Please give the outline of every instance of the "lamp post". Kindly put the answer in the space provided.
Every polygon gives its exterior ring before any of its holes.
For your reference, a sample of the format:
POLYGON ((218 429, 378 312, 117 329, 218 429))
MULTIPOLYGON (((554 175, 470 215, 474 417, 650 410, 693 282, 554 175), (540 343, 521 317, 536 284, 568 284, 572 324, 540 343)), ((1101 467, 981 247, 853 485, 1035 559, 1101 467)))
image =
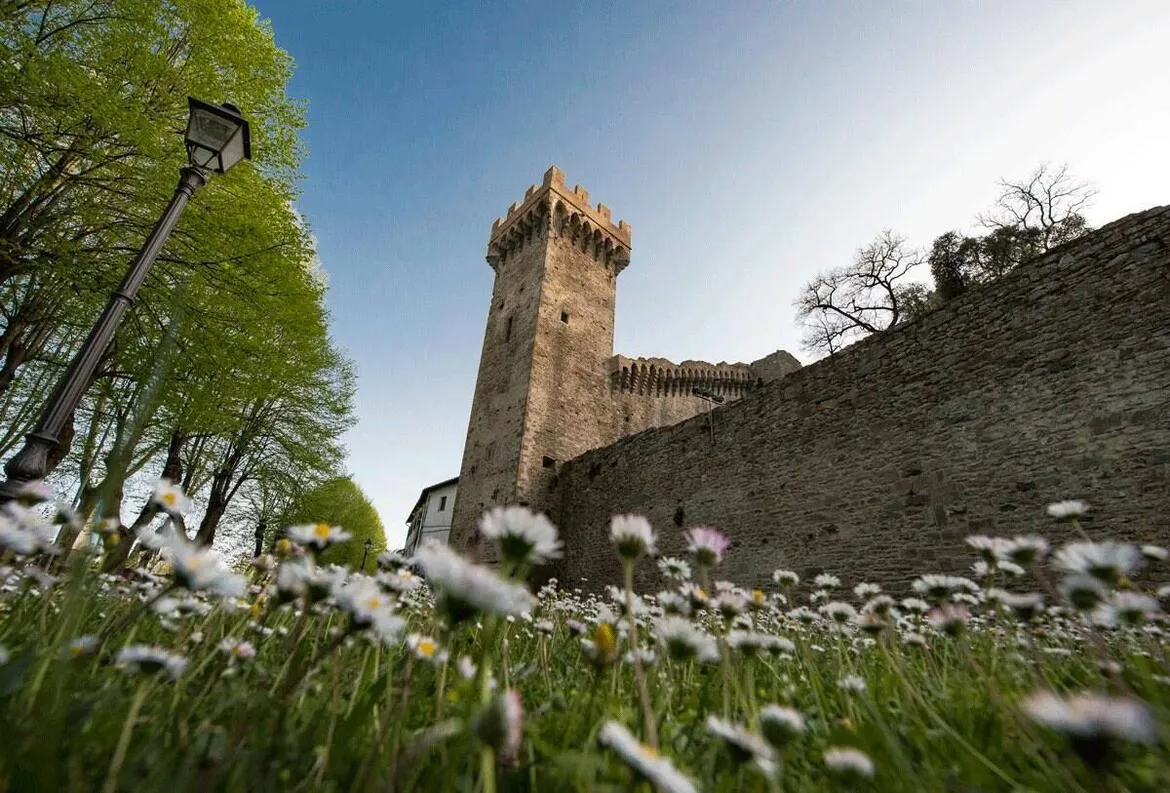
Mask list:
POLYGON ((207 180, 209 171, 223 173, 242 160, 251 158, 249 124, 232 104, 212 105, 189 97, 189 117, 185 137, 189 164, 181 169, 179 182, 169 203, 126 273, 120 285, 110 297, 101 315, 55 388, 36 426, 27 436, 24 446, 3 467, 8 480, 0 485, 0 504, 12 501, 27 483, 44 477, 47 473, 49 453, 58 446, 61 432, 79 404, 126 310, 133 302, 153 263, 172 231, 188 201, 207 180))
POLYGON ((368 538, 363 542, 364 548, 363 558, 360 567, 360 571, 364 572, 366 561, 373 544, 372 539, 368 538))

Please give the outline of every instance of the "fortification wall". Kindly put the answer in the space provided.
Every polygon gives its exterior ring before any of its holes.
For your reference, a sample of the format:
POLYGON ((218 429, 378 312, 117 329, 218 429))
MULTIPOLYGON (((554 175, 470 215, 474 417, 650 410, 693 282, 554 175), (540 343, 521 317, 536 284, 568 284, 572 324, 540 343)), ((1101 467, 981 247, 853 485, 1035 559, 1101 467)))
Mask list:
POLYGON ((786 566, 808 576, 827 569, 851 583, 868 579, 895 586, 920 572, 963 570, 973 560, 962 540, 971 533, 1009 534, 1040 529, 1051 539, 1062 540, 1060 528, 1042 517, 1045 503, 1065 498, 1086 498, 1095 507, 1085 527, 1090 534, 1139 541, 1170 542, 1170 208, 1160 207, 1122 219, 1021 268, 995 284, 966 295, 915 323, 858 343, 839 355, 791 373, 714 412, 713 437, 703 416, 593 450, 560 466, 551 495, 552 513, 566 543, 566 555, 555 572, 568 587, 587 575, 590 587, 617 580, 620 572, 606 535, 610 515, 627 511, 647 515, 658 529, 662 553, 682 553, 681 527, 705 523, 724 527, 733 542, 722 576, 745 583, 763 582, 774 567, 786 566))
POLYGON ((677 364, 662 358, 633 358, 617 355, 610 359, 608 377, 612 411, 612 433, 608 442, 652 428, 672 425, 711 409, 711 403, 692 394, 695 388, 720 397, 729 402, 739 399, 756 384, 757 378, 747 364, 716 364, 690 360, 677 364))

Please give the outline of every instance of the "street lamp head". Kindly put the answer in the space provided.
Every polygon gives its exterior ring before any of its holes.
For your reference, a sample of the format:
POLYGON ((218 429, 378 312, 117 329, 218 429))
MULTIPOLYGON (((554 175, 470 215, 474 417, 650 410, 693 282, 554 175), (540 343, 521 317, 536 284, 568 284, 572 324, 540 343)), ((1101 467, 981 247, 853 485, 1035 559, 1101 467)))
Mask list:
POLYGON ((249 125, 235 106, 227 103, 217 106, 189 97, 189 118, 185 139, 190 164, 198 168, 224 173, 240 161, 251 158, 250 135, 249 125))

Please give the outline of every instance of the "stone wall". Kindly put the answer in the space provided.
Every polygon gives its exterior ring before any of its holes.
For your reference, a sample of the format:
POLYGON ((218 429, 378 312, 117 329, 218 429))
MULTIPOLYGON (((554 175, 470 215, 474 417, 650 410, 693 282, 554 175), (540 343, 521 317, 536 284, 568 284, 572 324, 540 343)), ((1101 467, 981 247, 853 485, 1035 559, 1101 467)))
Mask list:
POLYGON ((1170 541, 1170 208, 1161 207, 1124 218, 1018 269, 1000 281, 956 300, 919 321, 858 343, 840 354, 786 375, 713 412, 713 434, 704 416, 639 434, 567 462, 558 469, 549 507, 566 543, 566 556, 554 573, 569 587, 584 575, 594 587, 620 574, 606 534, 609 516, 619 512, 643 513, 658 528, 662 553, 682 552, 681 527, 705 523, 723 527, 734 540, 721 576, 745 583, 762 582, 775 567, 789 567, 807 576, 823 570, 839 573, 848 584, 867 579, 895 586, 921 572, 962 571, 973 561, 962 540, 971 533, 1008 534, 1038 530, 1059 541, 1062 531, 1043 517, 1044 504, 1064 498, 1085 498, 1093 504, 1088 533, 1137 541, 1170 541))

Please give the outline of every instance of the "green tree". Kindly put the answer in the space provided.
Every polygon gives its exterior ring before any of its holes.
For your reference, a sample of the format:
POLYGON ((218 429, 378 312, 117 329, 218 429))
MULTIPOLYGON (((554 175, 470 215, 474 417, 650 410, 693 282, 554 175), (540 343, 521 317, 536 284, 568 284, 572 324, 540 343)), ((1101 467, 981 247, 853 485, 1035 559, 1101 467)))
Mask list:
POLYGON ((264 520, 337 471, 343 455, 339 437, 352 422, 353 368, 330 341, 310 230, 293 208, 299 176, 303 106, 286 95, 293 62, 275 43, 271 29, 244 0, 33 0, 0 4, 0 427, 0 453, 11 453, 34 421, 50 390, 169 197, 186 157, 182 139, 188 95, 236 103, 251 123, 254 160, 210 181, 187 209, 125 321, 61 444, 57 484, 73 489, 82 515, 120 515, 124 491, 139 501, 137 526, 156 518, 145 499, 150 481, 161 474, 177 477, 196 504, 197 539, 208 543, 264 520))
POLYGON ((340 526, 352 535, 350 540, 330 548, 322 555, 323 561, 348 565, 356 570, 366 557, 366 570, 370 569, 377 554, 386 550, 386 541, 382 522, 375 508, 359 486, 349 477, 335 477, 305 493, 284 516, 284 525, 315 522, 325 522, 340 526), (366 539, 372 543, 367 555, 365 548, 366 539))

